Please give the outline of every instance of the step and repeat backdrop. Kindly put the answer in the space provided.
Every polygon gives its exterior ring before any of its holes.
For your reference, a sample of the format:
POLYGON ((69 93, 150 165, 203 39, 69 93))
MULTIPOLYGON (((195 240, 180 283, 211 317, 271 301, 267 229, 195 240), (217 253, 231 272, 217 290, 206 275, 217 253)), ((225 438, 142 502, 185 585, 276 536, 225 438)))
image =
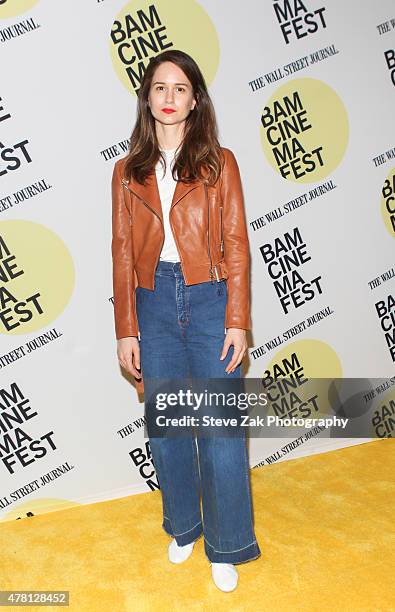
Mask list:
POLYGON ((82 0, 0 0, 0 463, 0 517, 4 522, 76 505, 158 490, 158 484, 144 427, 144 405, 132 382, 118 365, 114 327, 111 266, 111 177, 115 161, 126 154, 136 111, 136 93, 149 58, 168 48, 182 49, 194 57, 202 69, 217 112, 221 144, 234 151, 242 177, 252 259, 252 329, 245 371, 246 378, 261 378, 267 390, 277 389, 279 413, 294 416, 319 413, 320 397, 303 398, 280 382, 290 376, 345 379, 351 387, 359 381, 371 381, 371 387, 361 400, 370 403, 371 415, 366 437, 334 439, 319 425, 304 435, 250 439, 251 468, 350 445, 394 436, 395 422, 395 7, 393 1, 368 2, 333 0, 225 0, 82 0))

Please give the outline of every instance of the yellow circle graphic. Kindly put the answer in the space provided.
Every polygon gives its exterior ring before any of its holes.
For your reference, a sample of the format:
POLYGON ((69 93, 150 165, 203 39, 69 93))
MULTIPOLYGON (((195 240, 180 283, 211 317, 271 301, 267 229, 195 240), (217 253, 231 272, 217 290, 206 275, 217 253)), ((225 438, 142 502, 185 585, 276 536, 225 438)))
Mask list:
POLYGON ((151 58, 168 49, 179 49, 191 55, 200 68, 208 85, 213 80, 219 63, 219 40, 212 21, 201 5, 193 0, 158 0, 154 2, 133 0, 127 3, 115 17, 110 34, 110 53, 115 72, 128 90, 137 95, 145 69, 151 58))
POLYGON ((264 107, 261 114, 260 132, 263 151, 270 165, 285 179, 299 183, 312 183, 324 179, 339 165, 345 153, 349 138, 349 127, 347 111, 341 99, 333 89, 321 80, 311 78, 292 79, 276 90, 264 107))
POLYGON ((3 19, 19 15, 29 10, 38 3, 38 0, 0 0, 0 19, 3 19))
POLYGON ((262 391, 268 394, 269 408, 266 414, 277 416, 281 418, 293 418, 304 419, 321 418, 327 414, 334 414, 331 405, 332 400, 333 378, 340 379, 342 375, 342 369, 339 357, 331 346, 321 340, 313 339, 304 339, 288 344, 278 352, 267 366, 262 376, 262 391))
POLYGON ((381 212, 383 220, 387 229, 391 236, 395 237, 395 168, 393 168, 388 175, 386 179, 382 188, 381 199, 381 212))
POLYGON ((73 501, 55 498, 34 498, 36 499, 27 500, 18 505, 11 510, 0 517, 0 521, 4 522, 26 518, 30 516, 44 514, 55 511, 67 509, 73 507, 80 506, 80 504, 73 501))
POLYGON ((69 301, 75 284, 75 273, 73 260, 65 244, 58 235, 39 223, 23 220, 7 220, 0 223, 0 334, 24 334, 41 329, 58 317, 69 301))

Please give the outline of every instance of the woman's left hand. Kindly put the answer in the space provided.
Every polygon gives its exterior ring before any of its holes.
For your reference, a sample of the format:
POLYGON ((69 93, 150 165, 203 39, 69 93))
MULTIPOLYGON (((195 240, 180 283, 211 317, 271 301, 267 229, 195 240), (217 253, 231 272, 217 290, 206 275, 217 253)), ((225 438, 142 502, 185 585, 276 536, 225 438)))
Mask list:
POLYGON ((228 374, 229 373, 233 372, 236 367, 240 364, 243 358, 247 348, 246 334, 246 330, 237 328, 228 328, 224 342, 223 349, 220 358, 222 361, 225 358, 231 345, 234 345, 233 355, 231 360, 227 366, 225 370, 228 374))

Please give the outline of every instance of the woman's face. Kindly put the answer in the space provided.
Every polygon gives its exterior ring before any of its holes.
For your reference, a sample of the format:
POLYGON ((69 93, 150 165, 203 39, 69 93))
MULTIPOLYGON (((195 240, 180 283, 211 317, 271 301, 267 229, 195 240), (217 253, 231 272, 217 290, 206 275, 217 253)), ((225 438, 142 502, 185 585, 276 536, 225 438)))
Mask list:
POLYGON ((196 101, 193 95, 192 85, 182 70, 175 64, 169 61, 160 64, 154 72, 148 97, 148 103, 152 114, 156 120, 165 125, 173 125, 185 121, 192 109, 195 107, 196 101))

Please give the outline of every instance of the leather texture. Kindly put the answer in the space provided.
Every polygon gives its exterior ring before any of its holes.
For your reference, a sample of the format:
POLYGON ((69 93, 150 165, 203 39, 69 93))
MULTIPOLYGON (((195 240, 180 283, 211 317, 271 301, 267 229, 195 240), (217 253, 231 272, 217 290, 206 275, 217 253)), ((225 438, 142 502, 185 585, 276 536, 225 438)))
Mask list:
MULTIPOLYGON (((243 195, 239 169, 235 156, 230 149, 222 147, 225 161, 221 177, 214 186, 206 186, 203 180, 198 179, 188 184, 177 181, 170 209, 169 217, 186 285, 227 279, 228 299, 226 308, 225 327, 251 329, 250 306, 250 256, 243 195)), ((154 290, 155 271, 164 240, 163 215, 156 175, 153 171, 143 186, 132 179, 128 182, 123 175, 126 156, 115 162, 112 179, 112 233, 113 289, 115 332, 117 339, 139 335, 134 288, 138 286, 154 290)), ((135 379, 137 392, 144 392, 143 381, 135 379)))

